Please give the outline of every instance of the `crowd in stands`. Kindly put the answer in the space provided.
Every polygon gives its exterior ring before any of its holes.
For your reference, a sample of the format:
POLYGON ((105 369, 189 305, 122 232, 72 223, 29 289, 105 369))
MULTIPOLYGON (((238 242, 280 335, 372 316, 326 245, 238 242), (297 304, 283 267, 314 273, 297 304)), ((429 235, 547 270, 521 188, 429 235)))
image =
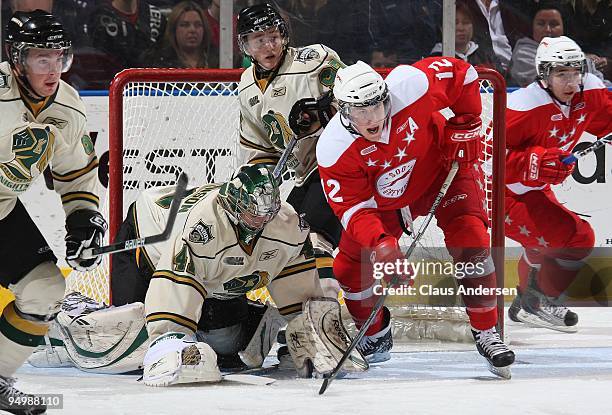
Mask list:
MULTIPOLYGON (((75 58, 72 70, 63 78, 78 89, 107 89, 114 75, 124 68, 147 67, 219 68, 220 32, 220 0, 6 0, 2 3, 2 24, 4 28, 13 11, 43 9, 56 14, 72 35, 75 58)), ((456 56, 473 64, 491 67, 503 74, 509 86, 524 86, 536 79, 535 52, 540 39, 565 35, 574 39, 588 55, 588 70, 607 82, 612 79, 612 0, 456 0, 456 56)), ((291 41, 294 46, 322 43, 334 49, 347 65, 361 59, 376 67, 391 67, 404 63, 412 63, 424 57, 442 55, 442 0, 267 0, 279 9, 290 25, 291 41)), ((265 1, 259 0, 234 0, 234 34, 237 12, 243 7, 265 1)), ((233 67, 248 66, 249 62, 241 56, 238 46, 234 41, 233 67)))

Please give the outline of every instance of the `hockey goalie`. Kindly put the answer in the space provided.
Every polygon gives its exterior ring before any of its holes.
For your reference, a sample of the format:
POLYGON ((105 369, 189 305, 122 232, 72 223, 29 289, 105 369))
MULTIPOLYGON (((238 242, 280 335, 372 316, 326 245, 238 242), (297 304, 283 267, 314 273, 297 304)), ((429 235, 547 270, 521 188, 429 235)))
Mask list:
MULTIPOLYGON (((64 343, 64 347, 43 347, 30 362, 35 365, 48 365, 50 350, 57 349, 52 359, 56 365, 73 364, 85 370, 106 373, 120 373, 143 368, 145 385, 164 386, 178 383, 215 382, 222 380, 220 368, 260 367, 275 341, 278 330, 288 323, 286 333, 288 350, 299 376, 308 377, 327 373, 334 368, 350 341, 340 317, 340 306, 336 300, 324 297, 318 280, 308 226, 289 204, 281 202, 278 184, 265 165, 242 166, 229 182, 219 185, 206 185, 190 190, 181 204, 172 235, 168 241, 132 251, 131 256, 117 256, 113 260, 112 290, 114 307, 108 308, 90 301, 77 294, 68 296, 58 317, 58 336, 64 343), (268 289, 277 308, 248 304, 244 298, 246 292, 264 287, 268 289), (240 364, 236 365, 232 356, 239 356, 240 364), (144 296, 144 303, 133 301, 144 296)), ((166 222, 175 187, 163 187, 146 190, 130 208, 117 238, 130 239, 161 232, 166 222)), ((367 370, 367 362, 355 351, 343 368, 350 370, 367 370)))

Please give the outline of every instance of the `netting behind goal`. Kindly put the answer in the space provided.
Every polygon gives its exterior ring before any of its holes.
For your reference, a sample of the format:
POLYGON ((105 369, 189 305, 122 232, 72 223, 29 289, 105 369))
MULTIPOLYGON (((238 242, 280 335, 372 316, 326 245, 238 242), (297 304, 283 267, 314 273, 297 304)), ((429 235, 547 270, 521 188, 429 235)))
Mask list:
MULTIPOLYGON (((225 181, 242 161, 238 140, 239 109, 237 99, 237 89, 241 70, 178 69, 129 69, 118 74, 111 85, 109 100, 109 190, 103 202, 104 213, 109 220, 109 236, 112 241, 129 206, 142 191, 150 187, 173 184, 181 171, 188 172, 191 186, 225 181)), ((484 185, 487 197, 486 203, 491 224, 492 246, 503 247, 503 213, 497 208, 503 204, 503 178, 505 83, 497 72, 486 69, 478 69, 483 103, 483 138, 486 150, 483 165, 488 173, 484 185)), ((432 329, 405 321, 453 321, 464 323, 468 320, 459 302, 425 296, 390 298, 398 326, 395 330, 416 331, 410 337, 428 337, 432 329)), ((110 303, 109 259, 107 255, 97 270, 83 274, 72 273, 68 279, 68 291, 77 290, 99 301, 110 303)), ((441 232, 433 223, 421 244, 423 252, 431 252, 434 260, 441 260, 440 247, 444 246, 441 232)), ((266 289, 249 293, 250 298, 264 301, 271 301, 266 289)), ((291 188, 291 173, 287 173, 281 193, 286 197, 291 188)), ((503 283, 503 257, 495 257, 499 280, 503 283)), ((454 284, 454 279, 440 280, 436 284, 454 284)))

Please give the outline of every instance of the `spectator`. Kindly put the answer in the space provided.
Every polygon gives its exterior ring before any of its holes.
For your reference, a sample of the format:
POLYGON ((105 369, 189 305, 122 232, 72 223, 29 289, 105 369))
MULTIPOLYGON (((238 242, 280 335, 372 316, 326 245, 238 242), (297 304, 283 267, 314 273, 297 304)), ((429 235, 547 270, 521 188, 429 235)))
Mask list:
POLYGON ((398 65, 398 57, 396 52, 392 50, 382 50, 374 49, 371 54, 370 62, 370 66, 374 68, 393 68, 398 65))
POLYGON ((211 37, 210 29, 207 22, 204 9, 193 1, 182 1, 175 6, 168 17, 168 22, 160 47, 156 44, 144 54, 141 60, 145 66, 156 67, 195 68, 218 67, 218 53, 211 53, 210 41, 211 37))
POLYGON ((469 0, 467 3, 473 17, 474 33, 474 41, 483 49, 488 51, 492 50, 498 60, 504 73, 509 65, 512 54, 512 48, 506 33, 505 27, 511 28, 514 26, 508 22, 517 18, 516 14, 512 13, 507 4, 499 0, 469 0))
POLYGON ((597 69, 604 72, 606 79, 612 79, 612 0, 564 0, 568 5, 569 11, 567 14, 567 20, 569 24, 567 32, 583 49, 587 57, 593 61, 597 69))
MULTIPOLYGON (((509 84, 524 87, 536 80, 537 74, 537 69, 535 63, 536 52, 541 40, 545 37, 558 37, 564 35, 564 29, 565 25, 563 17, 564 10, 559 2, 546 0, 539 3, 533 14, 532 25, 532 32, 531 37, 524 37, 518 40, 514 49, 509 70, 509 84)), ((594 63, 591 59, 587 59, 587 71, 594 74, 603 80, 603 75, 595 67, 594 63)))
MULTIPOLYGON (((473 18, 468 6, 464 1, 459 0, 456 4, 455 56, 473 65, 479 65, 486 66, 499 71, 503 70, 498 60, 493 51, 482 48, 472 40, 474 35, 473 30, 473 18)), ((431 52, 431 56, 442 56, 442 43, 437 43, 431 52)))
POLYGON ((91 34, 93 46, 105 54, 108 61, 112 63, 113 71, 106 74, 105 81, 109 82, 116 73, 125 68, 136 67, 140 66, 139 57, 139 51, 148 50, 161 36, 165 27, 165 18, 157 7, 152 5, 146 0, 106 0, 93 11, 90 20, 91 34))
MULTIPOLYGON (((210 42, 211 50, 218 55, 214 57, 215 61, 219 61, 220 39, 220 0, 211 0, 211 1, 206 10, 205 16, 210 32, 210 42)), ((234 13, 232 17, 233 31, 232 39, 233 43, 233 57, 234 67, 239 67, 242 59, 240 50, 238 46, 236 32, 237 17, 234 13)), ((219 65, 215 65, 216 68, 219 65)))

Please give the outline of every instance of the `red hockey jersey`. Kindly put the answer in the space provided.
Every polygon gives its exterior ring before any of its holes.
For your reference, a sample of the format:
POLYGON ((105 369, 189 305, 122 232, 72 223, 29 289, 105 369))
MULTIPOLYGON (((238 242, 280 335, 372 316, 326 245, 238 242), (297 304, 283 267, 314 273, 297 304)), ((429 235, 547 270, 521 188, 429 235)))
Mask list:
POLYGON ((556 147, 568 151, 572 150, 584 131, 588 132, 598 137, 602 137, 612 132, 612 95, 598 78, 591 74, 585 74, 583 93, 577 93, 573 98, 570 106, 559 106, 546 91, 535 82, 510 94, 508 98, 507 119, 507 133, 506 186, 513 194, 523 194, 532 190, 542 190, 550 185, 543 183, 538 186, 524 180, 527 167, 526 153, 530 147, 537 146, 548 148, 556 147))
POLYGON ((339 112, 334 116, 319 139, 316 152, 322 184, 329 203, 345 229, 354 239, 364 246, 374 246, 382 236, 388 235, 378 213, 382 211, 396 210, 411 204, 430 191, 432 183, 443 167, 438 141, 439 131, 444 122, 438 111, 448 106, 456 115, 481 113, 478 76, 475 68, 461 60, 444 57, 427 58, 412 65, 402 65, 391 71, 386 79, 391 98, 391 117, 384 129, 381 141, 375 143, 350 133, 342 124, 339 112))

